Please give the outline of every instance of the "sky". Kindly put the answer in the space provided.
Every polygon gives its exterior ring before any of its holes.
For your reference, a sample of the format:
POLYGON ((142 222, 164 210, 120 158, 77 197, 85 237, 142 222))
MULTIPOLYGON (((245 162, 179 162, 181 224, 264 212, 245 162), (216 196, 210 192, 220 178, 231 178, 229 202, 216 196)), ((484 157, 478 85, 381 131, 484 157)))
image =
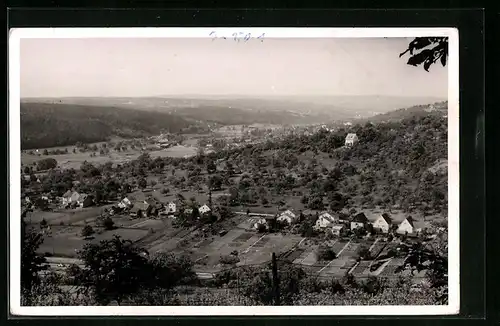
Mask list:
POLYGON ((98 97, 108 96, 129 97, 172 95, 242 95, 246 96, 295 95, 305 96, 346 95, 410 96, 447 98, 447 68, 438 64, 431 67, 428 73, 421 68, 406 65, 407 57, 398 58, 412 39, 404 38, 339 38, 265 39, 261 41, 252 38, 247 42, 236 42, 231 39, 129 38, 81 38, 76 39, 21 39, 20 86, 21 97, 69 97, 73 96, 98 97))

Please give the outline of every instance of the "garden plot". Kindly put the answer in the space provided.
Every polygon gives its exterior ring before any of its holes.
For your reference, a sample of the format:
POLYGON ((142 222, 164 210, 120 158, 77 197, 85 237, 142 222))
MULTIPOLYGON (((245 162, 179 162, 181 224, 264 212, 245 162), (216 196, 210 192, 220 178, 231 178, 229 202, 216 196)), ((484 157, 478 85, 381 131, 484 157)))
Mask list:
POLYGON ((240 259, 242 260, 242 264, 256 264, 271 260, 270 259, 273 252, 277 255, 288 251, 292 249, 301 239, 300 237, 290 236, 285 236, 278 234, 267 234, 260 237, 245 250, 240 253, 240 259))
POLYGON ((284 257, 285 260, 289 262, 293 262, 297 260, 305 251, 305 249, 295 249, 295 250, 284 257))
POLYGON ((125 240, 129 240, 135 242, 139 240, 148 235, 149 232, 146 230, 138 229, 119 228, 110 231, 106 231, 100 234, 96 234, 92 242, 96 243, 103 240, 111 240, 116 235, 120 237, 125 240))
POLYGON ((377 243, 373 245, 370 251, 371 256, 373 257, 377 257, 379 255, 386 245, 386 243, 377 242, 377 243))
POLYGON ((161 220, 147 219, 128 226, 128 228, 141 229, 147 230, 151 229, 155 230, 159 230, 164 228, 171 223, 166 223, 165 221, 161 220))
POLYGON ((45 235, 43 243, 39 246, 38 252, 43 253, 50 253, 51 255, 65 257, 77 257, 77 250, 81 250, 87 241, 81 236, 81 228, 68 226, 52 226, 50 232, 45 235))
POLYGON ((361 261, 351 272, 351 274, 355 276, 355 277, 362 276, 366 275, 368 270, 369 273, 369 269, 368 269, 371 263, 371 261, 361 261))
MULTIPOLYGON (((294 264, 304 264, 304 262, 309 256, 310 255, 315 253, 310 250, 312 249, 301 249, 302 251, 297 258, 296 257, 293 261, 294 264)), ((311 265, 315 263, 313 262, 312 262, 311 265)))
POLYGON ((333 246, 331 248, 335 254, 341 256, 339 255, 344 255, 343 250, 346 246, 346 245, 350 244, 348 241, 340 240, 336 242, 335 242, 333 246))
POLYGON ((328 264, 318 271, 319 275, 323 277, 340 277, 344 275, 345 274, 345 270, 343 268, 348 261, 347 259, 339 258, 340 259, 335 259, 329 262, 328 264))

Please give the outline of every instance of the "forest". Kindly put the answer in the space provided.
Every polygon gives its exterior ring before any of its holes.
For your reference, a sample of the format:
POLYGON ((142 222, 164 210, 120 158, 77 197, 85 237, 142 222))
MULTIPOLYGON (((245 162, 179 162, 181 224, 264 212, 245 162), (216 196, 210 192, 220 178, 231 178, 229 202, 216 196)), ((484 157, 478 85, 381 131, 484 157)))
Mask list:
POLYGON ((130 109, 64 104, 34 103, 21 103, 21 149, 46 148, 51 147, 73 145, 78 142, 87 143, 105 141, 112 136, 117 136, 128 138, 150 136, 163 132, 178 133, 184 132, 189 133, 203 133, 207 131, 207 127, 202 123, 197 122, 171 114, 166 113, 142 111, 130 109))

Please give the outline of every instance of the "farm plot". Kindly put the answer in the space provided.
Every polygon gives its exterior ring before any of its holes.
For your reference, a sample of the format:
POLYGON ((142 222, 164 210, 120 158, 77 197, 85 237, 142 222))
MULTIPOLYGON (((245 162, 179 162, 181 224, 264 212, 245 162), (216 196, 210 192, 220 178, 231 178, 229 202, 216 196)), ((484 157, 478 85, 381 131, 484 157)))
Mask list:
POLYGON ((41 253, 49 253, 54 256, 69 257, 77 257, 77 252, 75 251, 82 249, 86 241, 81 235, 81 227, 61 226, 52 226, 50 233, 46 234, 44 238, 44 242, 40 245, 38 252, 41 253))
POLYGON ((43 220, 45 219, 49 225, 56 225, 59 223, 53 222, 59 220, 65 217, 66 213, 62 212, 46 211, 35 211, 32 213, 28 213, 27 218, 27 223, 30 224, 38 224, 43 220))
POLYGON ((61 213, 63 213, 63 215, 57 218, 52 220, 49 224, 57 224, 72 225, 77 223, 81 225, 81 223, 85 224, 85 222, 90 223, 94 221, 97 217, 101 215, 105 208, 112 206, 111 205, 92 207, 84 208, 70 209, 58 211, 61 213))
POLYGON ((343 240, 338 240, 340 241, 335 242, 331 248, 333 252, 340 256, 341 255, 345 255, 344 253, 344 249, 349 243, 349 245, 351 244, 347 241, 343 240))
MULTIPOLYGON (((310 248, 308 249, 301 249, 301 252, 293 261, 294 264, 303 264, 307 265, 307 263, 311 262, 310 265, 313 265, 316 259, 314 251, 313 252, 310 248), (312 254, 314 254, 314 259, 311 259, 309 256, 312 254)), ((299 252, 299 250, 296 251, 299 252)))
POLYGON ((341 258, 335 259, 331 261, 325 266, 318 271, 319 275, 322 277, 341 277, 345 274, 345 270, 344 267, 348 261, 348 257, 343 257, 341 258))
POLYGON ((111 240, 115 235, 119 236, 123 239, 128 240, 135 242, 139 240, 148 235, 149 231, 140 229, 116 228, 118 229, 104 232, 100 234, 96 234, 94 239, 91 241, 96 243, 103 240, 111 240))
POLYGON ((351 274, 355 276, 355 277, 364 276, 367 274, 368 274, 370 263, 371 265, 371 261, 361 261, 351 272, 351 274))
POLYGON ((377 243, 373 245, 370 251, 370 253, 372 257, 376 257, 379 256, 379 255, 385 247, 386 245, 386 243, 377 242, 377 243))
MULTIPOLYGON (((267 234, 262 236, 253 243, 251 243, 249 247, 241 252, 240 257, 241 261, 241 265, 248 264, 257 264, 265 262, 271 260, 271 255, 274 251, 278 255, 283 252, 291 250, 301 239, 300 237, 286 236, 281 235, 277 234, 267 234)), ((248 245, 249 241, 245 244, 248 245)))
POLYGON ((146 220, 140 221, 127 227, 127 228, 142 229, 147 230, 151 229, 155 230, 159 230, 171 225, 168 220, 147 219, 146 220))

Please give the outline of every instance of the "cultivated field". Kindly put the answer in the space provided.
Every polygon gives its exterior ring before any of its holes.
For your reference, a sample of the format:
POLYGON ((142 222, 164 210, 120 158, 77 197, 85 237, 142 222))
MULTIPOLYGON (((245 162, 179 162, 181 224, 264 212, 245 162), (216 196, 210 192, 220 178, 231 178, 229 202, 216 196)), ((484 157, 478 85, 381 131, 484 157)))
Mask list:
MULTIPOLYGON (((53 158, 58 162, 58 166, 63 169, 79 169, 81 165, 84 161, 94 164, 102 164, 109 162, 120 164, 136 159, 143 151, 137 149, 133 150, 129 149, 121 152, 113 151, 106 155, 102 155, 91 156, 92 151, 81 153, 82 152, 72 153, 73 147, 69 146, 67 147, 62 147, 57 149, 68 149, 69 153, 56 155, 50 155, 46 156, 42 155, 24 153, 21 154, 21 163, 24 165, 30 165, 42 159, 49 157, 53 158)), ((196 147, 178 145, 166 149, 151 151, 148 152, 152 158, 159 157, 187 157, 195 155, 197 151, 196 147)), ((43 149, 39 149, 39 154, 43 153, 43 149)), ((56 148, 49 148, 48 150, 55 150, 56 148)))

